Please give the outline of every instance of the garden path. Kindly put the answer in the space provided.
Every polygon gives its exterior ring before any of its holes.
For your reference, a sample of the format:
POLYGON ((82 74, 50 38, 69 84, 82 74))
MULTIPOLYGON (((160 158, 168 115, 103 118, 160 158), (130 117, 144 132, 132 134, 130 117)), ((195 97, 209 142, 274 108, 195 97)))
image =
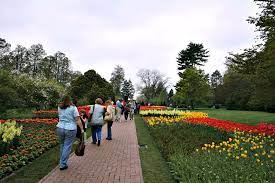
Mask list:
POLYGON ((138 143, 137 139, 135 123, 129 120, 126 122, 115 122, 112 128, 113 136, 113 140, 109 141, 105 140, 107 132, 106 126, 103 127, 103 141, 100 147, 97 146, 90 143, 90 138, 85 150, 85 155, 82 157, 78 157, 73 154, 70 158, 68 162, 69 169, 62 171, 57 167, 41 180, 40 179, 40 183, 71 183, 69 182, 76 183, 74 182, 83 183, 105 183, 109 182, 138 183, 142 183, 143 181, 141 165, 139 154, 138 143))

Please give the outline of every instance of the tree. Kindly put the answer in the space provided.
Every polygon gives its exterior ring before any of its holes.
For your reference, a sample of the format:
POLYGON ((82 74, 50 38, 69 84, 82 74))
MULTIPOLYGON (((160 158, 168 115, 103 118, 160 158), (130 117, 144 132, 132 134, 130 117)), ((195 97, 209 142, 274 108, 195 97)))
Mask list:
POLYGON ((171 88, 168 94, 168 101, 169 105, 172 104, 172 99, 174 95, 174 90, 172 89, 171 88))
POLYGON ((272 37, 274 37, 275 29, 275 4, 274 0, 254 0, 254 2, 258 3, 258 5, 262 11, 256 15, 259 15, 256 17, 250 17, 248 18, 248 22, 255 25, 256 26, 256 30, 260 32, 261 33, 261 37, 266 40, 272 37))
POLYGON ((111 73, 111 77, 110 81, 113 88, 113 90, 116 96, 120 97, 121 95, 121 88, 124 80, 125 74, 124 70, 121 66, 117 65, 114 69, 115 70, 111 73))
POLYGON ((7 109, 15 107, 20 103, 18 102, 19 96, 16 90, 17 87, 11 75, 8 71, 2 70, 0 68, 0 112, 5 112, 7 109))
POLYGON ((13 67, 13 70, 17 73, 24 73, 27 65, 28 59, 28 57, 27 48, 24 47, 20 45, 16 45, 18 46, 11 52, 11 61, 12 59, 11 63, 13 67))
POLYGON ((78 77, 74 80, 72 80, 70 89, 69 93, 73 96, 76 96, 79 100, 86 99, 88 100, 87 103, 94 103, 95 99, 99 97, 103 99, 114 98, 114 95, 111 84, 108 82, 93 70, 89 70, 82 75, 78 77))
POLYGON ((218 100, 217 101, 218 96, 217 98, 218 93, 217 95, 218 91, 216 90, 218 90, 220 85, 222 85, 222 77, 221 73, 217 70, 213 72, 211 76, 211 87, 213 91, 214 99, 214 104, 217 104, 218 100))
POLYGON ((12 67, 10 59, 10 54, 9 56, 10 50, 11 45, 8 43, 7 43, 5 39, 0 38, 0 69, 11 69, 12 67))
POLYGON ((165 76, 158 71, 156 70, 142 69, 138 71, 137 75, 140 79, 141 82, 138 88, 138 91, 139 89, 141 95, 145 95, 144 96, 148 102, 152 99, 158 96, 164 90, 166 90, 167 86, 168 80, 165 76))
POLYGON ((198 44, 191 42, 190 42, 187 47, 187 48, 179 52, 177 59, 178 66, 178 70, 181 71, 185 70, 185 69, 194 67, 198 66, 202 66, 207 60, 209 51, 206 49, 204 49, 203 44, 198 44))
POLYGON ((184 102, 186 105, 191 106, 192 109, 194 109, 196 105, 205 104, 209 98, 210 92, 210 87, 208 83, 208 79, 207 77, 202 70, 198 70, 194 68, 188 68, 182 73, 180 81, 179 81, 176 86, 177 94, 176 92, 177 97, 176 97, 178 101, 184 102))
POLYGON ((28 51, 29 61, 28 59, 28 64, 27 68, 30 75, 34 77, 38 75, 40 71, 39 69, 41 62, 43 58, 46 54, 45 50, 44 50, 42 45, 40 44, 35 44, 37 45, 32 45, 28 51))
POLYGON ((133 99, 135 91, 134 87, 130 79, 128 80, 129 81, 125 80, 122 85, 121 94, 124 100, 127 101, 129 100, 127 99, 133 99))

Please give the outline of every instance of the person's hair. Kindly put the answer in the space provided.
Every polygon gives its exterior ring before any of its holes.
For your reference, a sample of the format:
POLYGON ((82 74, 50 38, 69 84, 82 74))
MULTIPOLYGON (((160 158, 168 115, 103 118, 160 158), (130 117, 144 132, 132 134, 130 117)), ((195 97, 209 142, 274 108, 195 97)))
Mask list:
POLYGON ((95 100, 95 104, 103 104, 103 100, 100 98, 98 98, 95 100))
POLYGON ((88 117, 85 110, 83 109, 79 111, 81 112, 79 113, 85 114, 83 116, 84 118, 88 118, 88 117))
POLYGON ((111 100, 107 100, 105 103, 108 105, 112 105, 112 101, 111 100))
POLYGON ((67 95, 63 97, 62 100, 62 101, 59 106, 61 109, 65 109, 69 107, 71 104, 71 100, 70 96, 67 95))

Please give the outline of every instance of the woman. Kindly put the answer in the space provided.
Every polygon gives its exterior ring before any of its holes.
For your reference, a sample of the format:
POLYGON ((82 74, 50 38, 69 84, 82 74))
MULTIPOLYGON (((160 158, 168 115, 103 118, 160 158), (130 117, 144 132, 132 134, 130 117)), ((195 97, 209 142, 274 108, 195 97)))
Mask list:
POLYGON ((91 128, 92 134, 92 143, 95 144, 97 143, 98 146, 100 146, 102 133, 102 127, 104 123, 103 116, 105 112, 103 105, 102 107, 103 102, 101 98, 97 98, 95 101, 95 105, 91 107, 90 114, 91 114, 89 120, 91 128))
POLYGON ((107 100, 106 103, 107 107, 107 111, 105 117, 107 116, 111 116, 109 117, 113 120, 111 121, 107 121, 107 136, 106 140, 112 140, 112 134, 111 129, 114 119, 115 113, 113 107, 112 102, 111 100, 107 100))
POLYGON ((81 130, 82 135, 84 132, 84 130, 80 120, 78 111, 76 107, 71 103, 71 99, 69 96, 65 96, 63 99, 62 103, 58 106, 59 121, 57 125, 57 135, 59 136, 60 144, 60 170, 64 170, 68 168, 67 162, 72 148, 72 145, 76 136, 77 130, 77 124, 81 130))

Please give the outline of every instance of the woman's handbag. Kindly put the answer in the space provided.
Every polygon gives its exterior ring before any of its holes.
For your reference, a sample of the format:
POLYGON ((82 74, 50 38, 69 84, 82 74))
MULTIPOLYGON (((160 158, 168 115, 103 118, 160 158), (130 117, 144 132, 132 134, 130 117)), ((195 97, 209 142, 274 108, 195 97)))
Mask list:
POLYGON ((105 115, 104 120, 104 121, 109 122, 113 121, 113 119, 112 114, 108 114, 110 115, 105 115))
POLYGON ((76 147, 75 152, 76 156, 83 156, 84 155, 85 147, 84 137, 84 133, 81 134, 81 139, 79 143, 77 145, 77 149, 76 147))

